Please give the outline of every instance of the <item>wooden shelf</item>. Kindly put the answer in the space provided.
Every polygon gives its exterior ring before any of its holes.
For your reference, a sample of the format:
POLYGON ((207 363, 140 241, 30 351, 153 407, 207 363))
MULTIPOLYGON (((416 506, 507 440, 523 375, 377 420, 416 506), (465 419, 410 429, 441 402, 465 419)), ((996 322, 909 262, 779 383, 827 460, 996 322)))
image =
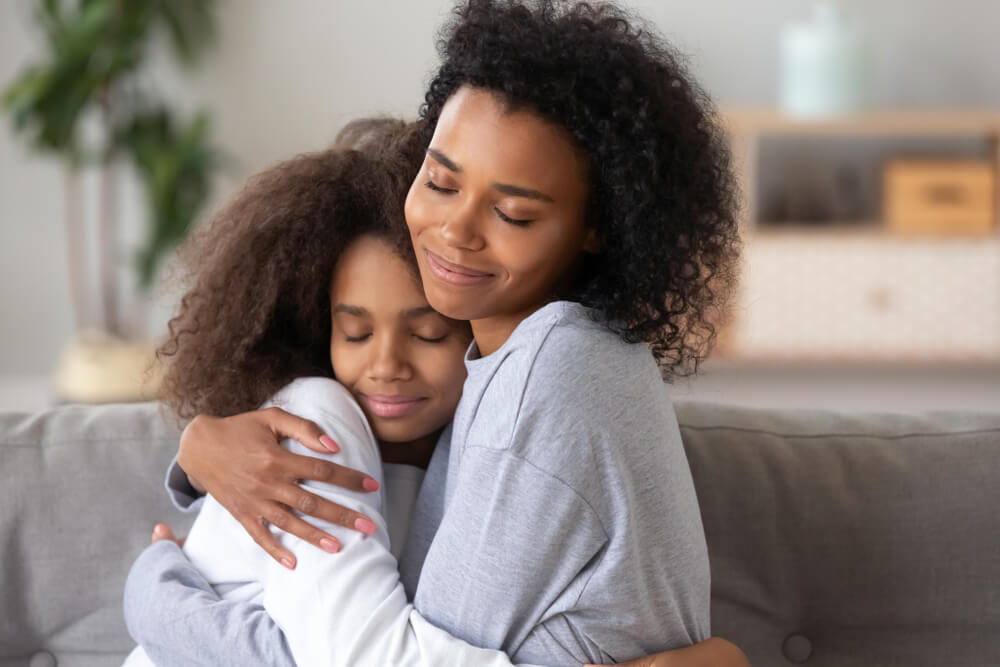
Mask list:
POLYGON ((945 242, 952 240, 988 240, 1000 237, 1000 231, 990 235, 946 234, 930 235, 920 234, 906 235, 890 231, 882 221, 860 221, 854 222, 814 223, 803 222, 751 224, 744 227, 744 238, 750 237, 766 239, 783 238, 809 238, 819 240, 824 238, 839 239, 849 238, 866 239, 887 239, 901 242, 933 239, 945 242))
POLYGON ((759 149, 761 137, 915 137, 979 137, 987 141, 996 172, 1000 173, 1000 111, 949 110, 935 111, 882 110, 831 118, 793 118, 774 110, 737 109, 723 112, 722 118, 729 131, 737 175, 744 192, 745 204, 741 223, 745 252, 742 282, 730 323, 721 331, 717 359, 739 364, 867 364, 1000 363, 1000 202, 995 208, 998 218, 990 235, 904 235, 892 232, 883 221, 875 219, 813 223, 804 222, 760 224, 756 200, 759 149))
POLYGON ((1000 112, 949 110, 877 110, 851 115, 816 118, 805 118, 790 116, 775 110, 736 109, 723 112, 722 118, 729 131, 738 134, 826 135, 865 135, 894 136, 907 135, 926 136, 995 135, 1000 134, 1000 112))

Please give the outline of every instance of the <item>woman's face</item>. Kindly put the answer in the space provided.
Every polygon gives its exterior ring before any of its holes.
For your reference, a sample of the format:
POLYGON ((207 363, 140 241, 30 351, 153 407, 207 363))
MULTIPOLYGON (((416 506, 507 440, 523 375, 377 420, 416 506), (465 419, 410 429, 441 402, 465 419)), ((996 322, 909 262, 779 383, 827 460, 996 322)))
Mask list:
POLYGON ((407 196, 405 211, 427 299, 437 310, 453 318, 472 320, 479 341, 479 320, 489 319, 509 334, 519 322, 567 288, 580 253, 596 249, 596 232, 584 223, 588 191, 586 165, 564 130, 527 111, 508 112, 489 91, 463 86, 444 106, 423 164, 407 196))
POLYGON ((333 272, 330 292, 332 315, 330 357, 335 376, 356 397, 379 441, 397 443, 414 441, 435 433, 452 419, 460 396, 465 376, 464 353, 470 341, 468 324, 448 319, 431 309, 411 266, 382 241, 372 237, 362 237, 346 249, 333 272))

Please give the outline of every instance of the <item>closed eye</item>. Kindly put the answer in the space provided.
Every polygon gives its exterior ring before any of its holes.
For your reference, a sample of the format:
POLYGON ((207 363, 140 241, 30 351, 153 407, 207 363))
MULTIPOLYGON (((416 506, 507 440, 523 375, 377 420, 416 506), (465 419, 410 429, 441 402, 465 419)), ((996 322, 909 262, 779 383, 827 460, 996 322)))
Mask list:
POLYGON ((457 191, 453 189, 444 188, 435 184, 432 180, 428 180, 425 184, 427 188, 431 189, 433 191, 441 193, 450 194, 457 191))
POLYGON ((530 219, 519 219, 513 218, 505 214, 498 208, 493 208, 500 219, 510 224, 517 226, 527 226, 534 220, 530 219))
POLYGON ((371 333, 358 336, 345 336, 345 342, 356 343, 363 342, 371 337, 371 333))
POLYGON ((436 337, 428 337, 415 334, 414 333, 414 337, 423 342, 430 343, 438 343, 443 342, 447 338, 447 334, 436 337))

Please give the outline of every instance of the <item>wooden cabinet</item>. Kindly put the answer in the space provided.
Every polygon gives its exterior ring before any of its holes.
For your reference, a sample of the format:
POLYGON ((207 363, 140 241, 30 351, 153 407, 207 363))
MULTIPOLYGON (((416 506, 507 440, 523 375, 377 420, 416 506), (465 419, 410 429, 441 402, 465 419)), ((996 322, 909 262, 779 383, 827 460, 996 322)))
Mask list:
MULTIPOLYGON (((757 152, 761 138, 769 135, 855 137, 904 136, 979 137, 985 141, 994 176, 1000 165, 1000 114, 972 113, 880 113, 833 120, 793 121, 771 112, 731 112, 726 115, 739 175, 747 202, 742 226, 745 245, 741 285, 734 305, 732 321, 722 333, 716 357, 730 361, 833 362, 1000 362, 1000 220, 974 234, 898 234, 884 221, 774 225, 760 225, 757 186, 757 152)), ((994 186, 992 215, 1000 215, 994 186)))

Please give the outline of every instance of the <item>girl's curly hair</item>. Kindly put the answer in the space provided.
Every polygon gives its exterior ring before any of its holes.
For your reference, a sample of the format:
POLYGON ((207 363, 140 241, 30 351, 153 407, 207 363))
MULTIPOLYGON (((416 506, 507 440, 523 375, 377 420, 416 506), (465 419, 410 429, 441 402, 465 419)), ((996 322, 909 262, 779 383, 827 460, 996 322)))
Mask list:
POLYGON ((329 290, 333 269, 342 252, 357 238, 371 234, 386 241, 417 269, 402 213, 405 197, 425 151, 416 126, 389 119, 371 119, 353 122, 344 129, 331 149, 296 157, 254 176, 236 198, 188 240, 177 258, 188 289, 169 325, 169 337, 156 353, 165 367, 162 398, 181 419, 203 413, 222 417, 256 408, 283 385, 302 375, 333 376, 329 355, 331 328, 329 290))
POLYGON ((590 179, 588 218, 597 228, 603 251, 588 258, 569 297, 595 309, 603 321, 627 342, 647 342, 666 379, 695 372, 716 338, 716 325, 734 285, 740 246, 738 231, 738 190, 732 173, 727 142, 708 96, 689 75, 680 55, 643 23, 612 4, 556 1, 470 0, 455 8, 453 19, 442 31, 438 47, 443 63, 430 84, 420 115, 425 122, 424 139, 428 144, 445 102, 463 85, 488 90, 511 111, 527 110, 566 130, 587 159, 590 179))

